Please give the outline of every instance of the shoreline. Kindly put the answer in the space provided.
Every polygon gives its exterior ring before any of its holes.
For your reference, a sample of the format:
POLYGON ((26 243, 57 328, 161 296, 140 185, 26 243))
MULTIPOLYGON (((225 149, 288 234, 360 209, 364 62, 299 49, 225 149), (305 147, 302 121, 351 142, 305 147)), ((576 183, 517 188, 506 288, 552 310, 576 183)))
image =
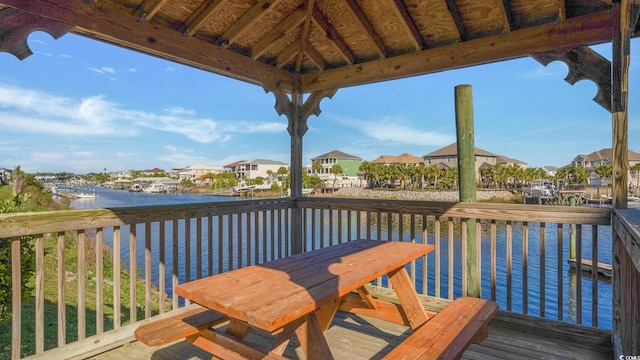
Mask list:
MULTIPOLYGON (((349 188, 338 188, 334 193, 314 194, 311 195, 315 197, 339 197, 362 198, 384 199, 407 200, 440 201, 457 202, 459 198, 459 191, 437 191, 423 190, 419 191, 413 190, 399 190, 367 189, 351 187, 349 188)), ((511 192, 504 190, 477 190, 477 201, 486 201, 499 199, 502 202, 511 202, 517 198, 511 192)))

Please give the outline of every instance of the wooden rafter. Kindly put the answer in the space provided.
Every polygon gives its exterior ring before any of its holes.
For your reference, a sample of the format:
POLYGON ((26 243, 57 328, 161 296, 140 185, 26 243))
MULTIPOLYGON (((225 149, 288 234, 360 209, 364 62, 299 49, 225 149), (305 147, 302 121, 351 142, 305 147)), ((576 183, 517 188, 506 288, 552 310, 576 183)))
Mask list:
POLYGON ((327 63, 325 59, 323 58, 322 54, 317 51, 316 49, 311 46, 307 46, 304 51, 305 55, 320 69, 324 69, 327 67, 327 63))
POLYGON ((296 9, 283 21, 272 29, 255 44, 251 48, 252 58, 256 59, 260 57, 276 40, 280 38, 286 33, 299 26, 305 19, 305 11, 302 9, 296 9))
POLYGON ((566 20, 566 5, 565 0, 557 0, 558 2, 558 19, 559 21, 563 21, 566 20))
POLYGON ((402 25, 408 35, 416 50, 421 50, 425 48, 424 41, 414 21, 403 2, 404 1, 398 0, 393 0, 393 8, 397 14, 400 19, 402 19, 402 25))
POLYGON ((190 36, 192 36, 199 30, 210 15, 216 11, 219 7, 219 6, 225 2, 225 0, 207 0, 201 4, 191 16, 185 21, 181 27, 181 32, 182 32, 190 36))
POLYGON ((142 20, 151 20, 159 11, 166 3, 169 0, 144 0, 137 9, 141 10, 141 14, 138 14, 142 20))
POLYGON ((467 32, 462 19, 460 13, 454 0, 441 0, 445 2, 450 14, 458 32, 458 37, 459 41, 464 40, 468 37, 467 32))
POLYGON ((326 37, 330 40, 335 47, 348 64, 352 64, 355 63, 355 56, 351 50, 342 38, 332 26, 328 22, 324 16, 317 7, 314 7, 313 16, 313 20, 316 25, 324 32, 326 37))
POLYGON ((300 44, 297 42, 293 42, 279 54, 278 55, 276 59, 276 66, 281 68, 282 67, 292 59, 296 56, 300 49, 300 44))
POLYGON ((230 27, 221 35, 216 45, 222 45, 227 46, 235 42, 238 37, 254 23, 258 21, 268 8, 275 6, 281 1, 279 0, 258 0, 255 4, 230 27))
POLYGON ((295 67, 296 74, 301 71, 302 63, 304 55, 304 49, 308 46, 307 43, 311 24, 312 14, 315 4, 315 0, 307 0, 307 6, 304 23, 303 30, 300 38, 299 45, 299 50, 297 56, 295 67))
POLYGON ((384 58, 386 55, 386 49, 384 44, 370 22, 364 14, 362 10, 358 4, 353 0, 346 0, 346 3, 354 16, 358 19, 358 23, 362 28, 367 36, 372 42, 375 46, 375 50, 376 50, 380 58, 384 58))
POLYGON ((500 11, 500 14, 502 19, 503 27, 503 32, 507 32, 511 31, 511 27, 513 23, 512 18, 511 9, 510 5, 509 0, 495 0, 499 2, 498 3, 497 5, 500 11))
POLYGON ((454 45, 430 49, 419 52, 388 58, 374 62, 364 63, 351 67, 329 69, 319 74, 313 73, 302 75, 302 86, 305 92, 341 86, 352 86, 375 81, 381 81, 423 74, 527 56, 531 54, 549 51, 563 46, 570 47, 595 44, 609 41, 612 35, 611 24, 611 12, 605 11, 570 19, 560 24, 546 24, 463 42, 454 45))

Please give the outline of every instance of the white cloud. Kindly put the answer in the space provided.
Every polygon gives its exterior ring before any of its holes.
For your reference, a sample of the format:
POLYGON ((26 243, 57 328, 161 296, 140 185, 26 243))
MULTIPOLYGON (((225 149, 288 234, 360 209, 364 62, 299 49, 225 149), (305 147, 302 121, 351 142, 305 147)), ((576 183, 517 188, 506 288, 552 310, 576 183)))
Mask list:
POLYGON ((378 141, 382 141, 388 143, 441 146, 448 145, 455 141, 455 137, 452 135, 409 126, 405 122, 402 118, 397 118, 385 117, 380 119, 368 120, 351 119, 341 118, 336 120, 343 125, 350 126, 358 129, 366 135, 378 141))

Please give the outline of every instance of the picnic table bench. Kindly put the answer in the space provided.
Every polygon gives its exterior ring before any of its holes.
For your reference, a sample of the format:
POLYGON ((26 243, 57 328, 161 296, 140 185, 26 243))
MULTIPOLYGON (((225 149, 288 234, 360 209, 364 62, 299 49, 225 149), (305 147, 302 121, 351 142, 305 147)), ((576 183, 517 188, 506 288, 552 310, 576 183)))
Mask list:
POLYGON ((308 359, 333 359, 324 334, 339 309, 350 311, 409 326, 415 331, 388 355, 387 359, 455 359, 472 343, 483 340, 487 333, 487 324, 497 309, 497 304, 485 300, 466 298, 458 299, 434 316, 424 310, 404 265, 432 251, 434 246, 412 243, 357 240, 189 282, 175 288, 176 293, 202 306, 190 312, 140 326, 135 333, 137 339, 150 346, 166 344, 182 338, 214 354, 216 358, 229 359, 252 358, 280 359, 291 337, 295 333, 305 354, 308 359), (400 303, 396 304, 373 298, 364 286, 384 274, 388 276, 400 303), (253 327, 273 335, 274 340, 270 349, 264 349, 245 340, 253 327), (224 332, 212 327, 228 322, 224 332))

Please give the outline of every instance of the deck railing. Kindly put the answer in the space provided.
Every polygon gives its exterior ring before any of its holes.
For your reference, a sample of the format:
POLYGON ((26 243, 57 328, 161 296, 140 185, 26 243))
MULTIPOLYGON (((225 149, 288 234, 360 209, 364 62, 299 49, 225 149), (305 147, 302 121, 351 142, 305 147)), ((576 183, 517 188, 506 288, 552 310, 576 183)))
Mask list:
MULTIPOLYGON (((302 209, 302 249, 306 251, 360 238, 385 240, 427 242, 436 246, 436 251, 410 265, 410 272, 419 293, 450 299, 459 296, 466 286, 465 241, 465 219, 472 218, 477 221, 477 243, 483 260, 480 269, 483 297, 494 299, 506 310, 606 328, 606 315, 611 313, 611 294, 601 291, 597 273, 586 276, 580 269, 582 256, 603 262, 611 245, 611 210, 573 207, 322 198, 306 197, 298 199, 268 199, 171 206, 84 210, 0 215, 0 237, 12 242, 13 302, 11 357, 15 359, 32 354, 70 357, 94 354, 130 340, 137 325, 184 305, 183 301, 172 293, 172 288, 178 283, 290 255, 293 248, 291 214, 295 207, 302 209), (30 244, 35 247, 35 285, 33 294, 22 294, 23 249, 30 244), (578 271, 571 272, 567 261, 571 224, 575 225, 575 242, 578 271), (46 274, 45 261, 55 261, 55 274, 46 274), (55 299, 45 297, 49 287, 54 287, 55 299)), ((379 279, 379 285, 388 286, 386 279, 379 279)))
POLYGON ((636 209, 629 210, 615 210, 613 218, 614 225, 613 262, 614 277, 613 288, 613 316, 612 327, 615 357, 619 359, 637 357, 640 352, 640 306, 637 301, 640 293, 640 212, 636 209))

